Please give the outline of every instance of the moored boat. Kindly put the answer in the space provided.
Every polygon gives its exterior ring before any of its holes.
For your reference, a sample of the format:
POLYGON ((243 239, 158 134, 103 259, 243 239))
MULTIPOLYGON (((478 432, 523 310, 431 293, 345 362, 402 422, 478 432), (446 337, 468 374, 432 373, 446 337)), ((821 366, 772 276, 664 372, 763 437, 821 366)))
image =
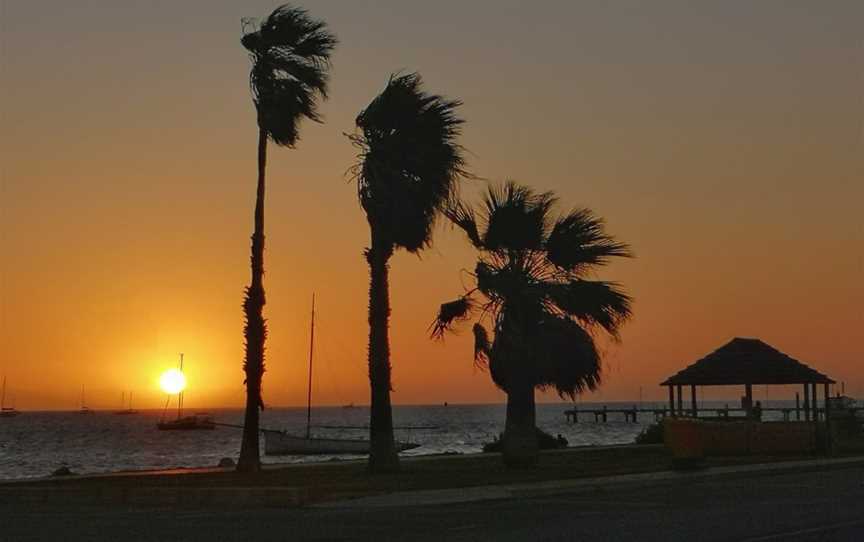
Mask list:
POLYGON ((114 411, 114 415, 133 415, 138 413, 138 411, 132 408, 132 393, 130 390, 128 404, 128 408, 126 405, 126 399, 125 392, 122 393, 121 400, 121 409, 114 411))
POLYGON ((92 410, 86 405, 85 394, 85 389, 82 383, 81 394, 81 405, 79 411, 80 414, 92 414, 92 410))
MULTIPOLYGON (((370 450, 370 441, 361 439, 319 438, 311 436, 311 426, 312 378, 314 345, 315 315, 315 297, 313 293, 310 332, 310 341, 308 374, 306 436, 293 435, 285 431, 262 429, 265 442, 264 451, 265 455, 302 455, 341 454, 368 454, 370 450)), ((418 447, 419 444, 396 442, 397 451, 402 451, 418 447)), ((342 407, 351 409, 356 408, 353 403, 342 407)))
POLYGON ((197 413, 193 416, 179 417, 172 420, 164 420, 157 423, 158 430, 212 430, 216 428, 215 423, 210 415, 205 413, 197 413))
POLYGON ((855 399, 847 396, 839 394, 828 399, 831 410, 835 412, 859 408, 855 399))
MULTIPOLYGON (((370 449, 370 441, 361 439, 313 438, 309 437, 293 435, 283 431, 267 430, 262 430, 265 442, 265 455, 309 455, 368 454, 370 449)), ((419 444, 396 442, 397 452, 417 448, 419 444)))
POLYGON ((2 391, 0 391, 0 417, 9 418, 17 416, 20 414, 14 407, 9 407, 5 406, 6 384, 6 378, 4 375, 2 383, 2 391))
MULTIPOLYGON (((183 406, 184 394, 182 390, 178 393, 177 402, 178 400, 177 415, 176 419, 166 419, 164 411, 162 418, 157 424, 158 430, 212 430, 217 427, 211 415, 207 413, 197 413, 192 416, 183 416, 183 406)), ((179 369, 182 374, 183 362, 184 357, 182 353, 180 355, 179 369)), ((166 413, 170 400, 170 395, 169 399, 166 403, 166 413)))

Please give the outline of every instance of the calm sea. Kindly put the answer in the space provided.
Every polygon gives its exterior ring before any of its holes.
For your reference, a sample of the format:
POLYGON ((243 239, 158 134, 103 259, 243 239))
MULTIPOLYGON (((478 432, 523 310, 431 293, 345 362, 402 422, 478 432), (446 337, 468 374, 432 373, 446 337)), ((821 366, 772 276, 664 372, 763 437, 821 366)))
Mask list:
MULTIPOLYGON (((0 418, 0 479, 46 476, 64 464, 77 473, 96 473, 127 470, 214 466, 224 457, 236 458, 239 452, 241 430, 222 426, 212 431, 160 431, 155 428, 161 411, 142 411, 136 415, 122 416, 97 411, 87 415, 76 412, 25 412, 14 418, 0 418)), ((423 427, 419 429, 396 429, 396 439, 418 443, 420 447, 403 453, 407 456, 448 453, 476 453, 503 430, 505 410, 504 405, 394 406, 394 424, 403 427, 423 427)), ((632 443, 637 434, 654 419, 650 414, 641 415, 638 423, 626 423, 621 414, 609 415, 608 423, 595 423, 584 414, 578 424, 567 424, 564 414, 568 404, 539 404, 537 425, 553 435, 562 434, 572 446, 601 445, 632 443)), ((312 410, 313 426, 363 426, 368 423, 368 407, 320 407, 312 410)), ((287 430, 302 435, 305 430, 306 412, 304 408, 276 409, 264 410, 261 427, 287 430)), ((367 431, 363 429, 313 427, 313 435, 366 439, 367 431)), ((264 462, 292 462, 325 461, 344 458, 337 456, 291 456, 265 457, 264 462)), ((242 425, 242 410, 212 410, 216 422, 242 425)), ((607 403, 609 408, 633 407, 633 403, 607 403)), ((601 404, 586 404, 580 408, 602 408, 601 404)))

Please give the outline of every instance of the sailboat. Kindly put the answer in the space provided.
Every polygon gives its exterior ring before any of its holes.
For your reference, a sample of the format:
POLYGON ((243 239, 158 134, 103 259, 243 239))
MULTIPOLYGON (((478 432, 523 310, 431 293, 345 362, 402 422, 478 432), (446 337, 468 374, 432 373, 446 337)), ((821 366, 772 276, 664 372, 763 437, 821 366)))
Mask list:
MULTIPOLYGON (((163 412, 163 416, 157 424, 158 430, 212 430, 216 427, 211 415, 204 413, 197 413, 192 416, 183 416, 183 401, 184 395, 182 390, 178 394, 178 402, 177 415, 176 419, 170 420, 165 420, 165 412, 163 412)), ((183 353, 181 353, 179 368, 182 374, 183 364, 183 353)), ((170 402, 170 395, 165 407, 166 413, 170 402)))
POLYGON ((128 407, 126 407, 126 397, 125 392, 122 392, 121 399, 121 408, 113 413, 116 415, 131 415, 139 413, 132 408, 132 393, 130 390, 128 401, 128 407))
POLYGON ((82 383, 81 394, 81 406, 79 412, 79 413, 84 414, 92 414, 92 410, 88 407, 86 406, 85 397, 85 389, 83 384, 82 383))
MULTIPOLYGON (((307 415, 305 436, 292 435, 284 431, 265 429, 260 430, 264 434, 265 446, 265 455, 305 455, 328 454, 368 454, 370 450, 370 441, 361 439, 315 438, 311 437, 311 410, 315 317, 315 296, 313 292, 312 302, 308 378, 307 399, 307 415)), ((419 444, 397 442, 396 446, 398 451, 416 448, 419 444)))
POLYGON ((0 391, 0 417, 13 417, 17 416, 21 413, 13 407, 9 407, 5 406, 6 388, 6 378, 4 375, 2 383, 2 391, 0 391))

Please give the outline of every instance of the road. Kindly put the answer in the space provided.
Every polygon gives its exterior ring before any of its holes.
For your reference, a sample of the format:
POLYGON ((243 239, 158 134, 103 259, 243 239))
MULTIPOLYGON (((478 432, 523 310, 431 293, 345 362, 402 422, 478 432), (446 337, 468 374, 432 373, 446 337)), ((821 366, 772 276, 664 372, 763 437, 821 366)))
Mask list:
POLYGON ((333 508, 221 510, 106 508, 81 507, 69 502, 69 507, 33 508, 13 502, 0 502, 0 541, 50 540, 156 540, 160 541, 183 540, 231 541, 242 540, 375 540, 435 541, 510 540, 649 541, 739 541, 758 542, 781 541, 864 541, 864 467, 820 472, 761 475, 748 478, 708 479, 693 483, 636 488, 617 488, 597 492, 444 505, 379 508, 333 508))

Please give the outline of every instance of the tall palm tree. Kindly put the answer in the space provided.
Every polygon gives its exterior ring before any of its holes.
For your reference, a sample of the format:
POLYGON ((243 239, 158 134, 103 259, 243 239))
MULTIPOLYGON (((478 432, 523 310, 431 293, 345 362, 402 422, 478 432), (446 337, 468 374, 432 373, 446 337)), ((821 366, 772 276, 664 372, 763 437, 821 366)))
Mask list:
POLYGON ((442 304, 438 315, 432 326, 432 336, 439 338, 458 323, 477 317, 473 327, 475 364, 489 370, 494 383, 508 395, 503 447, 505 463, 512 466, 534 465, 538 456, 534 388, 553 388, 563 397, 595 389, 601 381, 601 356, 595 343, 595 331, 599 329, 617 339, 620 326, 631 315, 631 300, 616 283, 586 279, 596 267, 604 265, 613 257, 630 257, 629 248, 605 233, 604 222, 586 209, 576 209, 555 219, 551 212, 556 199, 552 193, 535 193, 529 188, 509 182, 500 187, 491 187, 479 212, 461 204, 452 205, 445 214, 465 232, 480 255, 473 275, 475 287, 454 301, 442 304))
POLYGON ((454 112, 461 102, 424 92, 419 74, 392 75, 384 90, 356 118, 356 131, 349 137, 359 151, 357 164, 351 170, 357 182, 359 200, 370 227, 371 243, 364 253, 370 268, 368 320, 370 325, 368 357, 371 398, 369 469, 372 473, 397 470, 399 465, 394 442, 390 397, 391 373, 388 330, 390 313, 388 277, 388 261, 398 247, 415 254, 430 245, 434 222, 444 206, 454 198, 458 182, 465 174, 462 148, 456 143, 463 121, 454 112))
POLYGON ((285 4, 272 12, 267 18, 243 35, 241 42, 248 52, 252 62, 250 85, 256 109, 259 130, 258 145, 258 176, 251 251, 251 282, 245 293, 244 314, 246 401, 243 435, 237 469, 246 473, 260 470, 259 429, 259 410, 264 406, 261 390, 267 329, 263 313, 265 294, 263 284, 265 171, 268 139, 278 145, 293 148, 298 140, 299 123, 303 118, 320 121, 317 106, 319 99, 326 99, 331 53, 337 42, 322 21, 311 19, 305 10, 285 4))

